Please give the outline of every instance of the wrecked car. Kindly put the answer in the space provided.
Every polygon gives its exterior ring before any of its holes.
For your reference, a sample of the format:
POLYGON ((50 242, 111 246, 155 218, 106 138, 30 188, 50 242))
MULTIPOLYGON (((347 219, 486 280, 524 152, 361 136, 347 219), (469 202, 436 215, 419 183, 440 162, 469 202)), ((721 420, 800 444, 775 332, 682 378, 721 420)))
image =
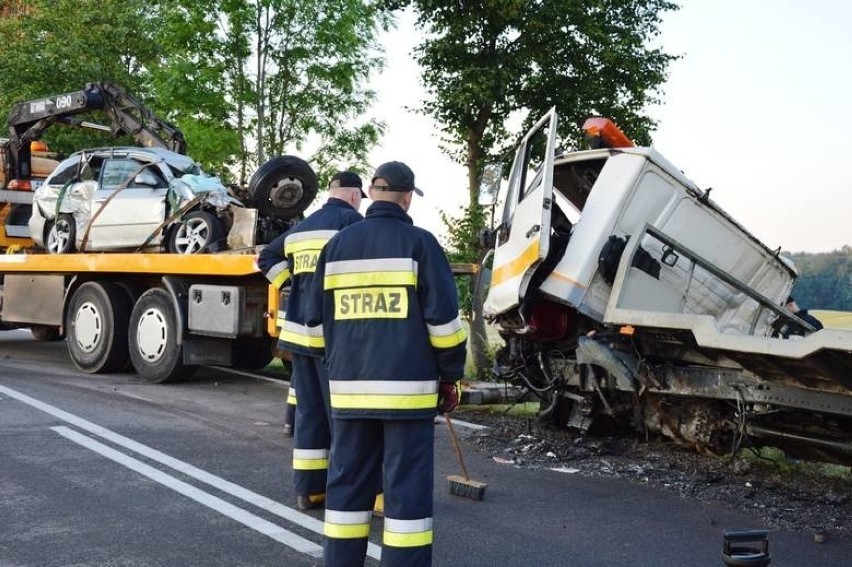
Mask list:
POLYGON ((556 152, 557 112, 551 109, 520 142, 504 191, 495 193, 502 175, 498 166, 487 167, 482 192, 497 209, 499 223, 486 237, 494 262, 482 312, 505 341, 496 356, 496 375, 517 385, 541 402, 541 418, 588 432, 655 431, 703 452, 726 453, 752 443, 779 446, 791 454, 852 464, 852 332, 829 329, 817 331, 782 307, 798 274, 791 261, 759 241, 655 149, 636 147, 611 123, 596 118, 585 125, 593 150, 556 152), (776 338, 778 328, 790 321, 808 330, 800 341, 776 338))
POLYGON ((207 176, 191 158, 162 148, 115 147, 76 152, 61 162, 33 194, 32 214, 29 221, 30 237, 41 247, 54 254, 85 251, 129 250, 164 247, 167 252, 185 254, 217 251, 225 247, 225 238, 232 222, 231 208, 243 206, 216 177, 207 176))

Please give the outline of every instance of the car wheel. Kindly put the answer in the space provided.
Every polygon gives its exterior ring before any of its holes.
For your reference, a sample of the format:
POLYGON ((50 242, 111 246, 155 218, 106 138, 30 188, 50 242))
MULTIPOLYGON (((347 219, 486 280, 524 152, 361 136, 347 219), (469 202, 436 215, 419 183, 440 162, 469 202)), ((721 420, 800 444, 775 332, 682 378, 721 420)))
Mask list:
POLYGON ((155 288, 147 291, 138 299, 131 314, 129 328, 129 352, 131 362, 136 373, 150 382, 159 383, 172 382, 192 375, 198 366, 183 364, 183 348, 177 343, 181 330, 178 326, 178 318, 171 297, 164 289, 155 288))
POLYGON ((167 242, 167 249, 170 253, 183 254, 194 254, 220 251, 221 244, 225 237, 225 227, 223 222, 213 214, 205 211, 192 211, 173 227, 169 234, 167 242))
POLYGON ((307 162, 294 156, 285 155, 272 158, 259 167, 250 180, 248 191, 260 213, 268 217, 288 220, 302 213, 311 203, 317 195, 318 187, 317 175, 307 162))
POLYGON ((61 254, 73 252, 75 250, 76 230, 76 225, 73 216, 67 213, 62 213, 57 216, 56 220, 48 223, 45 229, 45 236, 44 240, 46 250, 52 254, 61 254))
POLYGON ((68 307, 65 322, 68 349, 72 360, 79 369, 87 373, 108 373, 118 370, 126 364, 128 356, 128 324, 130 316, 130 303, 122 288, 112 283, 85 282, 74 293, 68 307))

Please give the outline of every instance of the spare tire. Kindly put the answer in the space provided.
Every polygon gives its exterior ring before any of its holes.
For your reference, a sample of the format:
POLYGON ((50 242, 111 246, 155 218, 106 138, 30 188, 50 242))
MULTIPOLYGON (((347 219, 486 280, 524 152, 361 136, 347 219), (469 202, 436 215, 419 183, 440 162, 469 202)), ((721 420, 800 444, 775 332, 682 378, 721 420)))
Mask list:
POLYGON ((260 214, 267 217, 289 220, 303 212, 316 197, 318 189, 318 179, 316 174, 307 162, 295 156, 285 155, 272 158, 260 166, 250 180, 248 192, 260 214))

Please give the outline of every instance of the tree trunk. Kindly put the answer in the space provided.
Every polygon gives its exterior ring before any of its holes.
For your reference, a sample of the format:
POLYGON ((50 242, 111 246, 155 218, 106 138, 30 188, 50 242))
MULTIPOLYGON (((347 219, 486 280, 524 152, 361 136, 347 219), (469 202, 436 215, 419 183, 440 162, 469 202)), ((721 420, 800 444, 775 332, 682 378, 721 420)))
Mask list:
MULTIPOLYGON (((488 352, 488 344, 485 321, 482 314, 482 308, 487 290, 477 288, 480 278, 479 274, 475 277, 471 277, 470 284, 472 303, 471 307, 469 348, 476 375, 481 378, 487 377, 492 370, 488 352)), ((479 206, 479 181, 482 155, 481 150, 481 139, 491 111, 486 111, 480 118, 468 137, 466 166, 468 170, 469 184, 469 207, 479 206)), ((480 267, 487 251, 481 251, 478 255, 477 261, 480 267)), ((477 239, 477 234, 473 233, 470 238, 477 239)))

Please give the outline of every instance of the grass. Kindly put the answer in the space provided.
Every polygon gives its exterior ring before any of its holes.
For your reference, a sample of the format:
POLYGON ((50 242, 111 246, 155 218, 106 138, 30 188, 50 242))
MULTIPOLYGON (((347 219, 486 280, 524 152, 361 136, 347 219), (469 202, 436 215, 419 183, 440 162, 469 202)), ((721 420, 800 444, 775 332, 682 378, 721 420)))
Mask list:
POLYGON ((522 402, 524 403, 512 404, 474 405, 467 405, 463 406, 465 410, 493 413, 504 413, 508 415, 529 417, 533 417, 537 416, 540 408, 539 402, 522 402))
POLYGON ((794 474, 802 474, 819 478, 829 478, 841 480, 845 482, 852 482, 852 467, 842 465, 799 460, 790 458, 780 449, 769 447, 762 447, 754 451, 747 449, 742 449, 738 455, 741 459, 763 466, 773 466, 780 472, 794 474))

